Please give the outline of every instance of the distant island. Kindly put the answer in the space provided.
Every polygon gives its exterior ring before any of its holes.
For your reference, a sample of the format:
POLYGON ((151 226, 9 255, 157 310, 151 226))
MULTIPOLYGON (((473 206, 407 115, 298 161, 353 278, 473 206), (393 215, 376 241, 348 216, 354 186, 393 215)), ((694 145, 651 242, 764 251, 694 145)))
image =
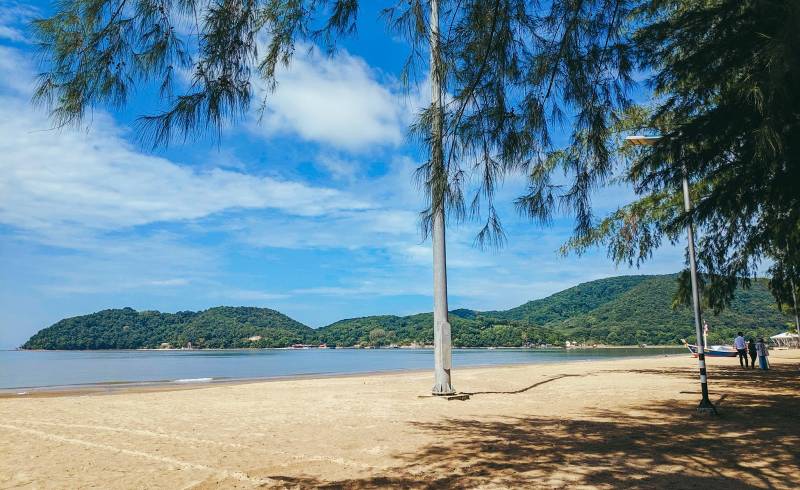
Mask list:
MULTIPOLYGON (((96 349, 221 348, 265 348, 288 347, 295 344, 325 344, 338 347, 427 345, 433 342, 432 313, 425 313, 407 316, 373 316, 341 320, 316 330, 272 309, 251 307, 216 307, 198 312, 163 313, 156 311, 137 311, 131 308, 105 310, 87 315, 64 319, 36 333, 20 348, 72 350, 96 349)), ((613 277, 585 283, 505 311, 480 311, 461 309, 451 311, 452 337, 455 347, 523 346, 546 343, 558 345, 570 341, 590 344, 623 345, 649 344, 656 345, 674 344, 695 334, 690 308, 673 309, 671 304, 676 285, 676 275, 638 275, 613 277)), ((737 330, 769 335, 785 330, 791 319, 779 311, 763 280, 756 280, 750 289, 739 291, 730 308, 718 315, 706 314, 711 329, 710 342, 729 342, 737 330)))

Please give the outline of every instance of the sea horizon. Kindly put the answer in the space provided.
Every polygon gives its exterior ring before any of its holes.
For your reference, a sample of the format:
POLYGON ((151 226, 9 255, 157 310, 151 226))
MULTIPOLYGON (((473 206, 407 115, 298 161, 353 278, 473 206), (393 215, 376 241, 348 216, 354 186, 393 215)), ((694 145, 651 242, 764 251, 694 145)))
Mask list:
MULTIPOLYGON (((269 348, 265 349, 191 349, 48 351, 0 350, 0 391, 17 390, 63 389, 109 385, 143 385, 252 381, 301 377, 328 377, 428 370, 432 354, 431 348, 377 349, 339 348, 335 349, 311 349, 269 348)), ((630 347, 552 349, 507 347, 489 348, 453 348, 453 363, 456 368, 591 361, 679 354, 685 352, 683 348, 662 347, 652 348, 630 347)))

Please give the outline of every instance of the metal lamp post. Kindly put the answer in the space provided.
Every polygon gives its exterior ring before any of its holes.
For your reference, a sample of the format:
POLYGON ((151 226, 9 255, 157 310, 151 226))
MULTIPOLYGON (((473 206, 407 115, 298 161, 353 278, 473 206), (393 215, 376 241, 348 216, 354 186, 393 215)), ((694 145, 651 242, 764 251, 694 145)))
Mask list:
MULTIPOLYGON (((693 222, 689 218, 687 226, 688 250, 689 257, 694 319, 696 329, 697 347, 702 397, 697 411, 704 414, 716 414, 716 410, 708 395, 707 374, 705 359, 705 344, 703 335, 702 326, 695 251, 693 222)), ((645 146, 652 146, 662 138, 658 136, 645 136, 638 135, 625 137, 627 141, 634 145, 645 146)), ((685 212, 690 213, 691 207, 687 171, 684 165, 682 169, 682 186, 685 212)))

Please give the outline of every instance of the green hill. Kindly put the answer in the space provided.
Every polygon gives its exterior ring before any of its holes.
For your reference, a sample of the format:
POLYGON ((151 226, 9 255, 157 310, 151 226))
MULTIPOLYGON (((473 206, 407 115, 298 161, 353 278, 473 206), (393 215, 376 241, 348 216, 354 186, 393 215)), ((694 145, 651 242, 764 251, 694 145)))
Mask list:
MULTIPOLYGON (((339 346, 350 346, 358 344, 431 344, 433 340, 433 316, 431 312, 402 317, 396 316, 374 316, 342 320, 317 330, 320 341, 339 346)), ((496 321, 471 310, 454 310, 450 316, 453 344, 460 347, 499 346, 521 346, 528 342, 557 342, 561 339, 555 332, 538 326, 515 322, 496 321)))
MULTIPOLYGON (((163 344, 179 347, 189 343, 198 348, 283 347, 296 343, 326 343, 340 346, 402 344, 429 344, 433 342, 432 313, 424 313, 407 316, 382 315, 341 320, 316 331, 274 310, 248 307, 218 307, 199 312, 162 313, 154 311, 138 312, 130 308, 106 310, 88 315, 65 319, 37 333, 21 347, 28 349, 116 349, 157 348, 163 344)), ((647 344, 676 344, 681 338, 694 339, 693 317, 690 308, 672 309, 672 299, 677 287, 675 275, 646 276, 640 275, 614 277, 588 282, 508 310, 484 312, 460 308, 451 312, 452 337, 454 345, 464 347, 491 346, 519 346, 529 343, 560 343, 567 340, 618 345, 647 344)), ((709 341, 728 343, 738 329, 751 334, 770 335, 786 329, 791 319, 779 312, 764 280, 754 281, 750 289, 739 291, 730 307, 718 315, 706 314, 710 329, 709 341)))
POLYGON ((25 349, 120 349, 157 348, 164 344, 179 347, 186 346, 190 341, 193 347, 202 348, 280 347, 315 340, 316 334, 314 330, 274 310, 264 308, 242 307, 218 307, 198 312, 163 313, 155 311, 137 311, 130 308, 104 310, 93 314, 64 319, 38 332, 21 347, 25 349))
POLYGON ((645 281, 653 279, 657 276, 635 275, 637 276, 621 276, 593 281, 581 284, 557 293, 545 298, 528 302, 520 306, 504 311, 488 311, 482 315, 505 320, 520 320, 529 323, 542 325, 552 322, 566 319, 587 313, 605 304, 613 302, 620 296, 645 281))
MULTIPOLYGON (((452 310, 451 319, 453 344, 457 346, 516 346, 536 342, 558 343, 566 340, 617 345, 652 344, 676 344, 683 338, 694 339, 693 316, 689 307, 672 309, 672 300, 677 287, 675 275, 638 275, 614 277, 588 282, 508 310, 483 312, 466 309, 452 310)), ((710 325, 709 341, 728 343, 738 330, 764 335, 772 334, 785 330, 790 318, 779 312, 764 279, 754 281, 750 289, 739 291, 730 308, 717 315, 707 313, 704 317, 710 325)), ((432 315, 428 313, 402 317, 374 316, 339 321, 318 331, 327 342, 345 345, 371 342, 369 333, 376 329, 384 330, 391 341, 402 344, 414 342, 428 344, 432 342, 432 315)))
MULTIPOLYGON (((596 339, 612 344, 633 344, 643 342, 657 344, 673 343, 682 338, 694 338, 694 321, 691 309, 687 307, 673 309, 671 305, 676 288, 676 275, 660 276, 637 276, 644 278, 610 301, 605 302, 588 312, 548 323, 547 326, 555 328, 565 335, 581 339, 596 339)), ((785 329, 790 318, 779 311, 764 279, 753 281, 752 288, 744 290, 740 289, 730 307, 718 315, 714 315, 709 311, 704 313, 704 318, 709 324, 709 341, 730 343, 736 332, 741 330, 760 335, 773 335, 785 329)))

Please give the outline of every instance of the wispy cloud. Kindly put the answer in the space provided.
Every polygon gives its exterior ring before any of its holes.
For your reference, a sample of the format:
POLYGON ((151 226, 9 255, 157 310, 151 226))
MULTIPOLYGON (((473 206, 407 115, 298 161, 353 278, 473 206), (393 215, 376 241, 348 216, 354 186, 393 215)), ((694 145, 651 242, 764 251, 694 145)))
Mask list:
POLYGON ((79 227, 103 230, 117 229, 151 223, 197 219, 230 209, 273 209, 289 215, 318 216, 337 211, 367 209, 369 203, 334 189, 269 177, 260 177, 218 168, 201 172, 162 158, 141 153, 132 147, 123 137, 122 131, 104 114, 97 114, 90 130, 46 130, 47 122, 18 98, 0 96, 0 195, 0 222, 20 228, 48 233, 57 228, 79 227))
POLYGON ((226 300, 244 301, 250 303, 255 302, 274 301, 288 298, 292 295, 285 293, 277 293, 259 290, 240 289, 227 287, 219 287, 208 292, 209 296, 226 300))
POLYGON ((18 49, 0 45, 0 94, 7 94, 15 97, 21 100, 29 100, 33 84, 35 80, 33 68, 28 57, 25 57, 18 49))
POLYGON ((30 36, 25 34, 25 25, 40 12, 34 7, 13 1, 4 0, 0 5, 0 39, 4 39, 13 42, 22 43, 26 44, 30 42, 30 36))
POLYGON ((355 159, 345 158, 331 152, 325 152, 319 154, 315 160, 315 165, 336 180, 345 180, 347 181, 355 179, 361 170, 361 165, 359 161, 355 159))

